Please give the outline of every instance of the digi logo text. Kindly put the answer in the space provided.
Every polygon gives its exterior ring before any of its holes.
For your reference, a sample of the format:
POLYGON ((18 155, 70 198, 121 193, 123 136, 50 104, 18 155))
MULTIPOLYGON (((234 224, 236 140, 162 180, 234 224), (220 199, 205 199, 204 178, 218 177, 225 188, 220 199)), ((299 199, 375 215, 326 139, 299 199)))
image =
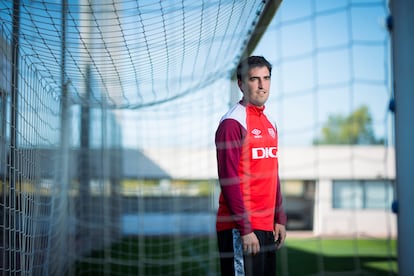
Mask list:
POLYGON ((273 158, 277 158, 277 147, 260 147, 258 148, 252 148, 252 159, 256 159, 273 158))

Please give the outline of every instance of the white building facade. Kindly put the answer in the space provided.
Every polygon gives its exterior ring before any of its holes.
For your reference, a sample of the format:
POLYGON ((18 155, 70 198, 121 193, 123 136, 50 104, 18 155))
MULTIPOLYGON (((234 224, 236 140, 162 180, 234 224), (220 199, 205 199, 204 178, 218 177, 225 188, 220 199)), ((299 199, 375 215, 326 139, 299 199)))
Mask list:
MULTIPOLYGON (((397 236, 397 216, 392 211, 391 206, 395 198, 395 157, 394 148, 379 146, 312 146, 308 147, 284 147, 279 152, 279 168, 283 191, 285 208, 288 214, 288 230, 307 230, 318 236, 346 236, 355 235, 359 236, 392 237, 397 236)), ((144 154, 150 158, 174 179, 217 179, 217 169, 215 153, 215 149, 197 149, 171 148, 169 149, 150 149, 144 150, 144 154), (164 158, 171 155, 175 158, 164 158)), ((219 192, 218 183, 213 196, 216 205, 219 192)))
POLYGON ((280 170, 281 178, 284 184, 286 202, 289 208, 289 181, 310 181, 315 183, 313 201, 313 206, 312 230, 315 235, 331 235, 335 236, 350 235, 395 237, 397 233, 397 217, 392 211, 391 205, 395 199, 395 156, 394 149, 380 146, 318 146, 320 147, 285 148, 280 155, 280 170))

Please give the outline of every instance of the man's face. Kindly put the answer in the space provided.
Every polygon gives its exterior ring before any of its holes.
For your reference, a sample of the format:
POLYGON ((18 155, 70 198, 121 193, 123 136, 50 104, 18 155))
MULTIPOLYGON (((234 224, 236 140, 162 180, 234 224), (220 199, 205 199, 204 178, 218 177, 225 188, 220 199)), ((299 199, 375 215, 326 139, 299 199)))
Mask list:
POLYGON ((242 80, 238 81, 239 88, 240 88, 244 96, 244 101, 253 105, 261 107, 265 104, 269 96, 270 84, 271 77, 268 68, 265 66, 261 67, 255 67, 250 69, 247 73, 242 80))

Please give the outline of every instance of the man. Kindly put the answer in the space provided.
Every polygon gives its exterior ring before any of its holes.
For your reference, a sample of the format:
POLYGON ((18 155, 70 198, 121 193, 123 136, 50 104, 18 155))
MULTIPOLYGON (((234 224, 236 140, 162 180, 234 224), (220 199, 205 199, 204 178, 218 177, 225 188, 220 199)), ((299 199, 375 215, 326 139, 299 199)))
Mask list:
POLYGON ((232 275, 276 275, 276 249, 280 248, 284 242, 286 235, 285 225, 287 220, 283 207, 278 172, 278 160, 277 155, 278 145, 277 130, 264 114, 265 104, 269 97, 272 65, 262 56, 251 56, 241 62, 237 69, 237 77, 238 85, 243 95, 242 100, 233 107, 223 116, 217 129, 215 138, 218 167, 218 173, 221 189, 216 224, 220 261, 221 274, 225 276, 232 275))

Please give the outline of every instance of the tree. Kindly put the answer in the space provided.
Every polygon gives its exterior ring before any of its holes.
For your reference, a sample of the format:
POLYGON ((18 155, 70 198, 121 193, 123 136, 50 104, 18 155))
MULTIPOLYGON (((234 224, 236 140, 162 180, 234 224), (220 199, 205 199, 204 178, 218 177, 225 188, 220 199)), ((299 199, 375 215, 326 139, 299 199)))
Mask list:
POLYGON ((345 117, 339 114, 330 115, 327 121, 321 130, 321 138, 314 139, 313 144, 316 145, 327 144, 331 145, 336 144, 358 145, 379 144, 383 144, 383 139, 377 139, 375 136, 372 125, 372 119, 367 106, 362 106, 357 109, 347 117, 345 117))

